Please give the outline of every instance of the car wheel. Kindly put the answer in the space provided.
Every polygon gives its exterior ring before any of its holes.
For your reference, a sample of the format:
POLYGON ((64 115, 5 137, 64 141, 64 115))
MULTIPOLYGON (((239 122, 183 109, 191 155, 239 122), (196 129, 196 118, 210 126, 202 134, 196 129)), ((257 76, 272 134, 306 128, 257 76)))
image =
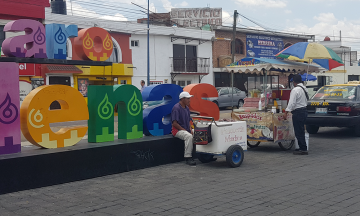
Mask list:
POLYGON ((238 103, 238 104, 237 108, 240 109, 238 108, 243 107, 244 103, 244 101, 243 100, 239 100, 238 103))
POLYGON ((309 134, 316 134, 318 132, 319 128, 319 126, 311 125, 306 125, 306 129, 309 134))
POLYGON ((218 106, 219 108, 219 105, 217 101, 212 101, 218 106))

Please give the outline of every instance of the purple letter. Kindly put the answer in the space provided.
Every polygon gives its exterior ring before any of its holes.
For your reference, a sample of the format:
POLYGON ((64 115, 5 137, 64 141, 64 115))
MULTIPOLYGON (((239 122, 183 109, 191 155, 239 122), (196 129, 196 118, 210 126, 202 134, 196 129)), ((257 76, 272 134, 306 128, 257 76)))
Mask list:
POLYGON ((26 57, 43 58, 47 58, 46 51, 46 46, 45 29, 42 23, 34 20, 21 19, 14 21, 10 22, 5 25, 4 30, 6 32, 14 32, 25 31, 25 35, 17 36, 5 39, 2 45, 4 54, 9 57, 26 57), (24 44, 26 44, 26 48, 24 48, 24 44))
POLYGON ((0 63, 0 155, 7 154, 16 153, 21 151, 21 144, 20 121, 20 111, 19 88, 19 67, 17 63, 0 63))

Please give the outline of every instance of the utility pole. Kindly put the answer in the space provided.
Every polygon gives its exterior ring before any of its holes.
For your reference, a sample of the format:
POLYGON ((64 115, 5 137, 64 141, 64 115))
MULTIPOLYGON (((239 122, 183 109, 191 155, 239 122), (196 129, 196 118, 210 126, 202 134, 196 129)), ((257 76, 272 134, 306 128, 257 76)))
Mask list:
MULTIPOLYGON (((231 46, 232 44, 232 63, 236 62, 235 61, 235 49, 236 33, 237 16, 238 15, 237 10, 234 10, 234 15, 233 32, 233 38, 231 46)), ((234 100, 233 96, 234 92, 233 93, 234 87, 233 89, 234 85, 233 87, 234 81, 234 70, 232 70, 231 73, 231 86, 232 94, 231 98, 232 96, 231 102, 232 108, 233 110, 233 98, 234 100)))
POLYGON ((150 32, 149 23, 149 1, 151 0, 148 0, 147 16, 147 29, 148 27, 147 32, 147 86, 151 85, 150 84, 150 62, 149 57, 150 59, 149 54, 149 30, 150 32))

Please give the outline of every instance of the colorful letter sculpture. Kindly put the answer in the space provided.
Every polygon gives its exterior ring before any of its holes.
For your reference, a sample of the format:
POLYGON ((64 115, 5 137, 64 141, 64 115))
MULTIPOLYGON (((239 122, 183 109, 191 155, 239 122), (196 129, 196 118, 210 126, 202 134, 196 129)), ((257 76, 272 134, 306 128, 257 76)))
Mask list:
POLYGON ((135 139, 143 137, 143 102, 141 92, 135 86, 131 85, 120 85, 114 86, 114 90, 113 97, 118 109, 118 122, 122 124, 118 124, 118 139, 135 139))
POLYGON ((89 86, 88 91, 88 105, 90 117, 89 122, 89 132, 88 141, 98 143, 112 141, 114 140, 114 111, 117 106, 118 112, 118 139, 134 139, 143 137, 143 133, 142 128, 143 128, 142 115, 142 99, 140 91, 135 86, 129 85, 122 85, 120 86, 89 86))
POLYGON ((6 32, 14 32, 25 31, 25 35, 17 36, 5 39, 2 45, 2 49, 4 54, 9 57, 22 57, 47 58, 46 51, 46 47, 45 28, 42 23, 34 20, 21 19, 14 21, 10 22, 5 25, 4 30, 6 32), (26 48, 23 47, 26 43, 26 48))
POLYGON ((78 37, 76 37, 74 41, 75 45, 75 49, 78 54, 78 56, 84 60, 100 61, 104 61, 109 58, 113 51, 113 44, 111 36, 107 31, 101 28, 97 27, 91 27, 93 28, 83 29, 78 32, 78 37))
POLYGON ((58 132, 53 132, 50 127, 49 123, 54 123, 72 121, 89 120, 89 115, 86 103, 81 93, 72 87, 63 85, 53 85, 49 86, 42 86, 35 89, 28 94, 22 103, 20 112, 21 114, 21 129, 23 134, 29 142, 40 147, 47 148, 56 148, 72 146, 79 142, 85 136, 88 127, 84 126, 78 126, 60 129, 58 132), (61 106, 61 109, 49 110, 50 104, 55 100, 59 102, 61 106))
POLYGON ((145 135, 150 136, 148 135, 160 136, 170 134, 171 130, 171 123, 170 118, 172 109, 175 104, 179 102, 179 94, 183 91, 181 87, 177 85, 173 84, 164 84, 160 85, 153 85, 146 88, 144 90, 142 93, 143 101, 158 101, 164 98, 164 102, 161 105, 147 108, 143 112, 143 120, 144 128, 143 130, 145 135))
POLYGON ((183 90, 188 92, 192 95, 194 95, 190 102, 190 110, 193 110, 199 112, 201 116, 205 116, 212 117, 216 120, 219 120, 220 116, 220 114, 218 106, 214 103, 203 99, 201 98, 218 97, 218 93, 216 89, 213 85, 202 83, 199 84, 192 84, 185 87, 183 90))
POLYGON ((66 27, 65 26, 64 24, 48 24, 45 26, 46 32, 46 41, 47 55, 49 59, 66 59, 67 55, 66 56, 67 50, 67 39, 70 37, 77 37, 78 35, 78 29, 77 25, 70 25, 66 27))
POLYGON ((21 144, 20 121, 20 112, 19 89, 19 67, 17 63, 0 63, 0 155, 5 154, 17 153, 21 151, 21 144))

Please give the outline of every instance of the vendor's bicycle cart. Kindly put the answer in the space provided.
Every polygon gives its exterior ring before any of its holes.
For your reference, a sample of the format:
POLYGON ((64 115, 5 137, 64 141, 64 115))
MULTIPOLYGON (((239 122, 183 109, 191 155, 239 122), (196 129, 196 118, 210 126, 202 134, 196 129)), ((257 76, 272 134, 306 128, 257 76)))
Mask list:
POLYGON ((196 153, 198 154, 198 158, 202 163, 206 163, 217 160, 213 157, 225 155, 227 164, 231 167, 239 167, 242 163, 244 159, 244 150, 247 150, 246 122, 242 121, 234 122, 217 122, 211 117, 197 116, 192 118, 195 127, 194 132, 194 143, 196 146, 196 153))
POLYGON ((247 143, 248 147, 253 148, 259 146, 261 142, 273 142, 278 144, 281 149, 285 151, 292 149, 295 143, 295 137, 291 117, 290 113, 285 120, 283 113, 274 114, 270 112, 238 112, 237 113, 235 109, 232 114, 232 118, 238 121, 246 121, 247 126, 247 143))

